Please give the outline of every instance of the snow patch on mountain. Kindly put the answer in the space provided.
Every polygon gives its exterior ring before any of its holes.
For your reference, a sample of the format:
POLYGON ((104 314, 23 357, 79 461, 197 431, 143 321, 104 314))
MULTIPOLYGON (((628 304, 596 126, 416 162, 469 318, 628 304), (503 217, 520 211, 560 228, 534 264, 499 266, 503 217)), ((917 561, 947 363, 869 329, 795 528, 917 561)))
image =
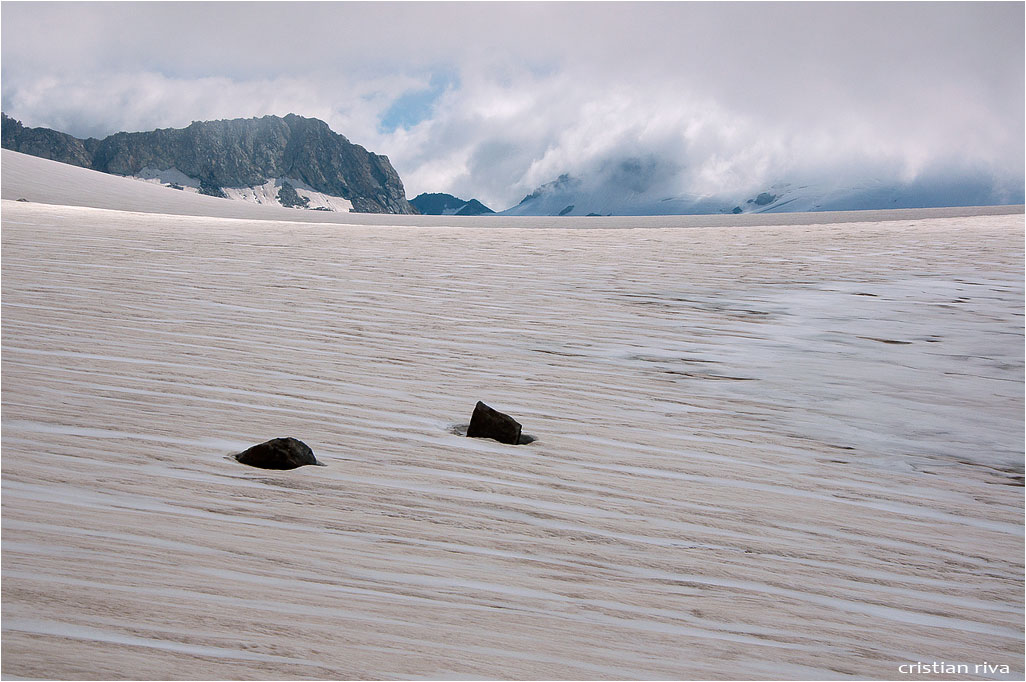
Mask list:
MULTIPOLYGON (((261 185, 235 188, 226 187, 222 189, 227 198, 256 204, 291 207, 281 201, 280 194, 283 186, 287 185, 292 187, 301 200, 306 199, 304 209, 347 213, 352 211, 351 201, 314 190, 307 184, 296 178, 271 178, 261 185)), ((174 168, 165 169, 143 168, 138 175, 130 178, 198 194, 201 182, 174 168)))
POLYGON ((325 210, 348 213, 352 211, 352 203, 344 198, 328 195, 314 190, 308 185, 294 178, 274 178, 259 186, 239 188, 224 188, 224 192, 232 199, 247 201, 260 204, 284 205, 279 198, 282 187, 286 184, 291 185, 300 198, 308 200, 305 208, 315 210, 325 210))
POLYGON ((198 193, 200 185, 199 181, 190 177, 176 168, 171 168, 162 170, 150 167, 143 167, 136 176, 131 177, 153 183, 198 193))

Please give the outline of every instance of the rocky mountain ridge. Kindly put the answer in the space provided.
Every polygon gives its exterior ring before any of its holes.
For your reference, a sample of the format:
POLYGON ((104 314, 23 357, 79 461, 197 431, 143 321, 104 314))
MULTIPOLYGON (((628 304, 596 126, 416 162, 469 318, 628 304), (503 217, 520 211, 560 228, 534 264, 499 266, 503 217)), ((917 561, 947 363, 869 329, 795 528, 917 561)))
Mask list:
MULTIPOLYGON (((290 114, 284 117, 266 116, 259 118, 195 122, 183 129, 172 128, 132 133, 120 132, 100 140, 93 138, 83 140, 48 128, 29 128, 2 114, 2 148, 118 175, 139 176, 146 171, 173 169, 194 181, 200 193, 226 197, 226 188, 252 188, 280 178, 292 178, 316 192, 349 200, 354 212, 415 214, 417 210, 407 201, 402 181, 386 156, 375 154, 332 131, 323 121, 290 114)), ((306 204, 288 187, 284 201, 299 208, 306 204)))
MULTIPOLYGON (((293 115, 200 122, 178 129, 163 129, 142 133, 118 133, 102 139, 80 139, 57 130, 27 127, 3 114, 2 119, 2 146, 6 149, 99 171, 142 179, 181 190, 261 204, 320 211, 477 216, 496 213, 476 199, 466 200, 444 193, 423 193, 408 202, 401 179, 386 157, 372 153, 331 130, 323 121, 293 115)), ((1016 204, 1024 202, 1023 185, 1009 186, 984 172, 924 175, 909 181, 868 177, 858 181, 823 178, 788 178, 762 187, 700 195, 681 193, 677 166, 662 159, 645 157, 613 160, 581 174, 566 173, 539 187, 499 215, 521 216, 678 215, 820 211, 1016 204)))

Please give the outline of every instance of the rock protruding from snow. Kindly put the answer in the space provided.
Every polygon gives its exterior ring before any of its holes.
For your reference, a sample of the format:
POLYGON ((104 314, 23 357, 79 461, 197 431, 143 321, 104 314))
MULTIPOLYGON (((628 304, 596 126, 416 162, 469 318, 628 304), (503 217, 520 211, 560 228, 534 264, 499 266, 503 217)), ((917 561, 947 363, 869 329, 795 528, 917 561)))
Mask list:
POLYGON ((467 433, 467 437, 484 438, 490 438, 503 443, 516 445, 521 443, 521 437, 522 425, 508 415, 497 411, 482 402, 478 401, 475 407, 467 433))
POLYGON ((294 187, 289 182, 283 182, 278 193, 278 201, 281 205, 286 207, 303 208, 308 207, 309 203, 309 199, 305 197, 301 197, 296 191, 294 187))
POLYGON ((290 437, 276 438, 254 446, 236 455, 235 459, 241 463, 258 468, 284 470, 294 469, 306 465, 324 465, 317 461, 311 448, 301 441, 290 437))

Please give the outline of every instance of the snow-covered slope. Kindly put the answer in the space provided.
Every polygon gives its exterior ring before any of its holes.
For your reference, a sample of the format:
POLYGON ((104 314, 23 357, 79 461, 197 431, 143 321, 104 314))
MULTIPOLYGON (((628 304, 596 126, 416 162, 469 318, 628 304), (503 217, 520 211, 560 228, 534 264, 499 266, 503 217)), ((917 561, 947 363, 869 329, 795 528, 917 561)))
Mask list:
POLYGON ((189 181, 170 172, 162 176, 149 172, 151 182, 116 176, 20 153, 4 149, 0 153, 0 193, 3 199, 24 199, 30 202, 155 213, 249 219, 319 222, 336 222, 340 219, 327 212, 285 208, 278 205, 261 205, 257 202, 236 201, 203 195, 186 189, 178 190, 163 186, 161 182, 189 181))
POLYGON ((594 178, 580 178, 564 175, 539 187, 515 206, 499 214, 513 216, 568 216, 609 215, 618 216, 738 214, 785 212, 882 210, 939 207, 960 207, 1023 204, 1022 188, 995 188, 988 179, 976 177, 949 179, 918 180, 910 183, 870 181, 841 186, 824 182, 784 182, 747 194, 727 193, 707 196, 669 195, 625 182, 598 181, 594 178))
POLYGON ((749 213, 907 209, 938 207, 982 206, 1020 204, 1024 201, 1022 189, 1001 189, 994 186, 991 181, 977 177, 921 179, 907 183, 888 182, 876 180, 841 186, 824 183, 782 183, 774 185, 737 203, 731 211, 749 213))
MULTIPOLYGON (((978 678, 1023 678, 1023 328, 1022 215, 933 219, 924 211, 899 222, 676 229, 490 229, 496 217, 452 222, 444 227, 352 227, 136 213, 3 201, 2 673, 12 679, 902 679, 900 666, 932 661, 1009 667, 978 678), (225 456, 277 435, 302 438, 326 465, 284 472, 249 469, 225 456), (518 418, 536 442, 516 447, 458 435, 478 399, 518 418)), ((264 212, 272 208, 193 196, 205 204, 264 212)), ((129 186, 180 196, 184 193, 123 179, 129 186)))
MULTIPOLYGON (((299 180, 292 178, 274 178, 261 185, 239 188, 221 188, 229 199, 246 201, 257 204, 295 208, 282 200, 282 188, 292 188, 304 205, 304 210, 320 210, 347 213, 352 210, 352 201, 318 192, 299 180)), ((200 193, 200 182, 173 168, 164 170, 148 168, 143 168, 138 175, 130 177, 174 189, 192 193, 200 193)))

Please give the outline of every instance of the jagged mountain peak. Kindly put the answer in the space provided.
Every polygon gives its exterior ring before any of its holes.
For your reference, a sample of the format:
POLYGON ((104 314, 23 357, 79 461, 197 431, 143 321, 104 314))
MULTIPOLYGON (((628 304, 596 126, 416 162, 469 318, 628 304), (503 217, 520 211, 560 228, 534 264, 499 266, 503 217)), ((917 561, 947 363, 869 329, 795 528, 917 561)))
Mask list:
POLYGON ((195 181, 201 192, 224 197, 226 189, 256 188, 274 180, 290 179, 315 192, 349 201, 354 211, 377 213, 417 213, 406 199, 402 182, 386 156, 375 154, 330 129, 326 122, 290 113, 283 117, 273 116, 193 122, 185 128, 167 128, 144 132, 120 132, 99 140, 82 140, 47 128, 27 128, 4 114, 3 119, 3 147, 17 151, 119 175, 138 176, 145 171, 173 171, 195 181))

